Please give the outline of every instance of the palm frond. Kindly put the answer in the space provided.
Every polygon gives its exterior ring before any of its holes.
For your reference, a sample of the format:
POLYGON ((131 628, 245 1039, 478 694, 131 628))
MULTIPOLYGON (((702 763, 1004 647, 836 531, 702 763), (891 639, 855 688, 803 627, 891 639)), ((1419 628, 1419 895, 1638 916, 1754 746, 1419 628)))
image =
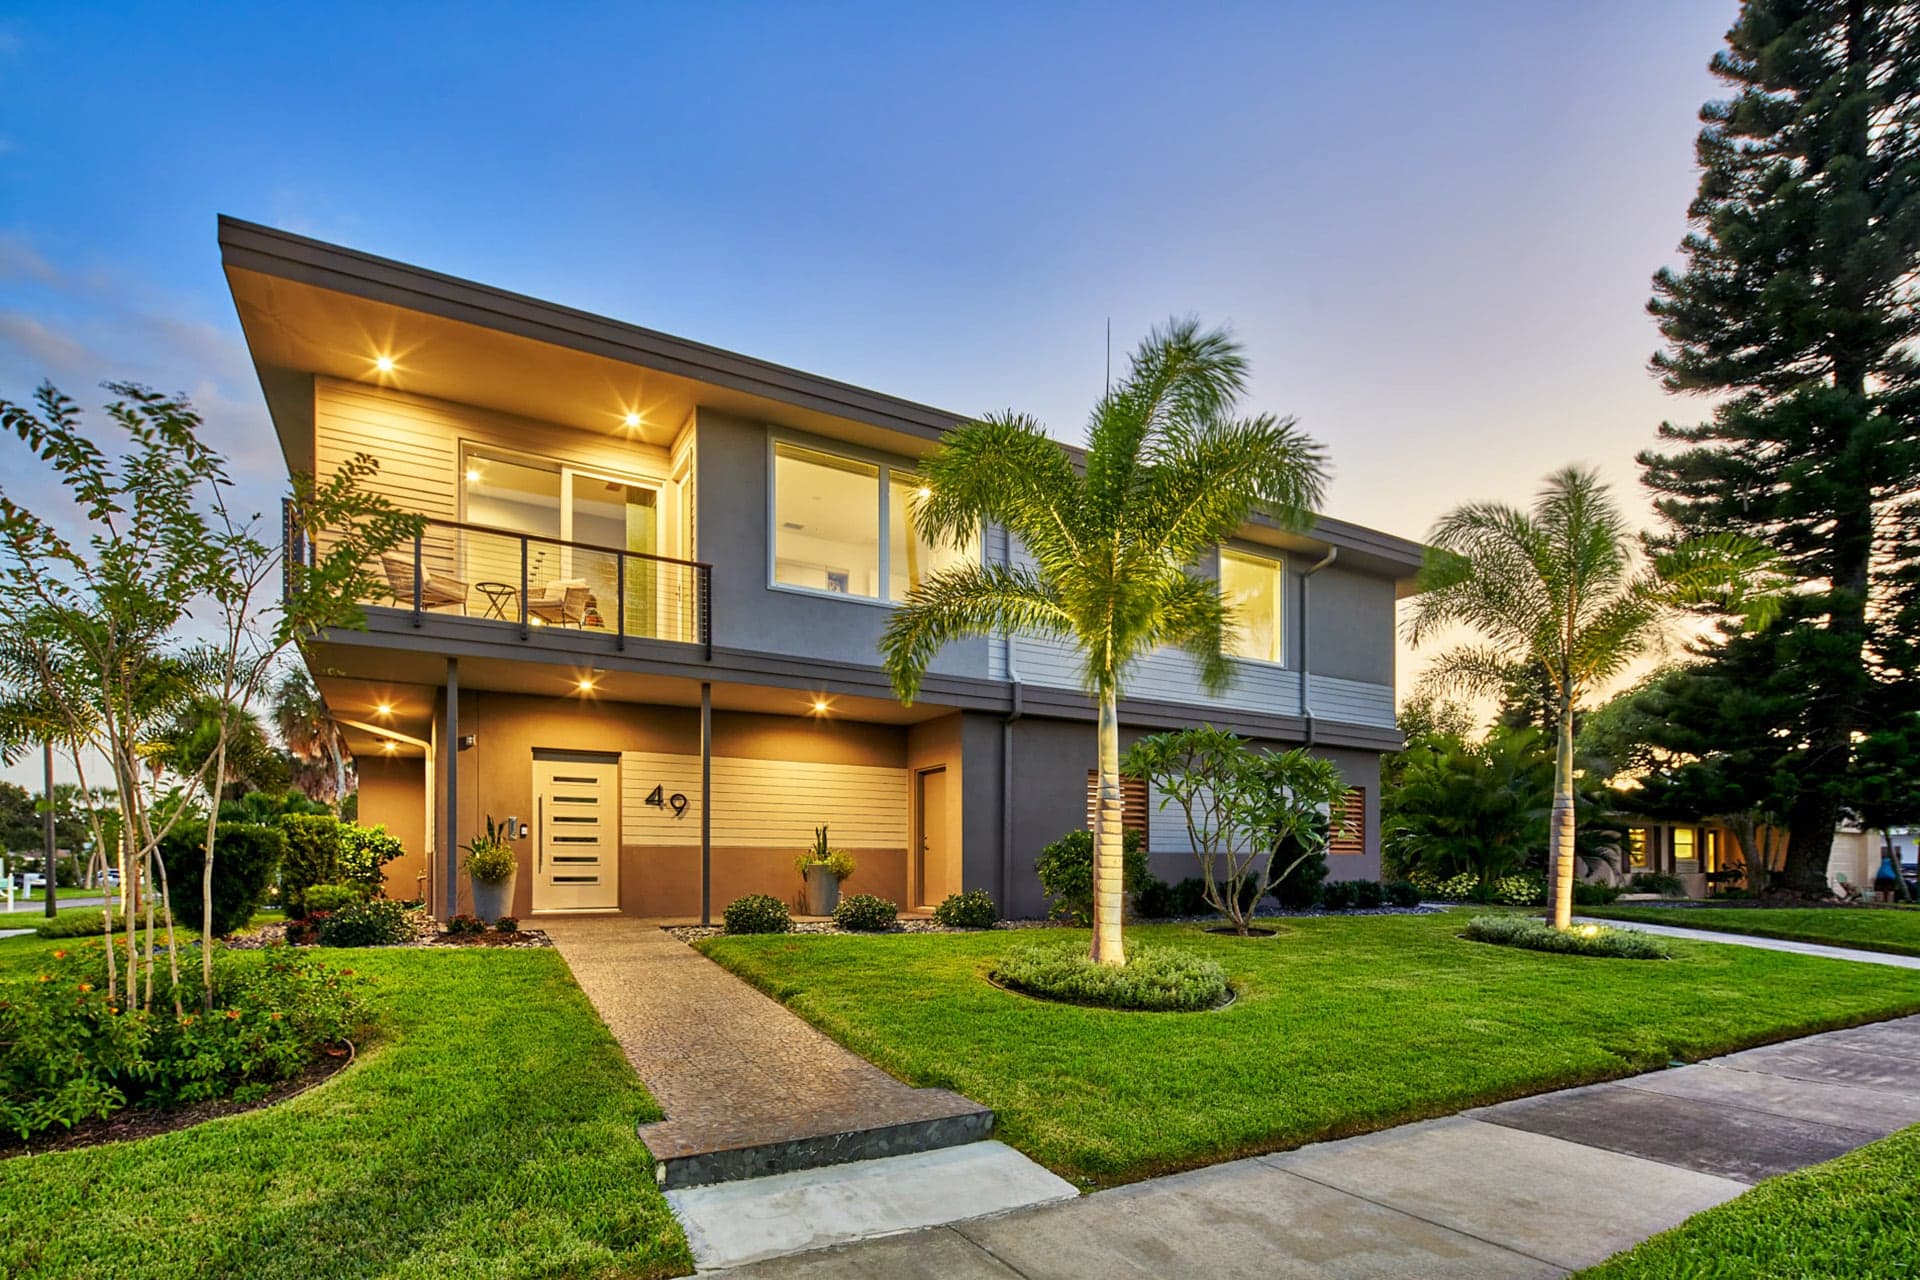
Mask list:
POLYGON ((954 567, 938 572, 915 588, 891 618, 879 646, 897 695, 909 705, 917 694, 931 659, 947 644, 958 639, 1005 631, 1069 638, 1075 634, 1071 618, 1062 608, 1056 594, 1039 575, 1019 565, 977 564, 954 567))

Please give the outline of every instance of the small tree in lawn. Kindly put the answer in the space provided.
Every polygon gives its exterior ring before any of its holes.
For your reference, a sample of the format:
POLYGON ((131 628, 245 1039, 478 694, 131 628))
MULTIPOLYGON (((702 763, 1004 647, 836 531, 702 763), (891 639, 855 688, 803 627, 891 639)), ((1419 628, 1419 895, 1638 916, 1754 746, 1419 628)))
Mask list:
MULTIPOLYGON (((277 553, 227 510, 225 462, 201 440, 201 420, 186 401, 131 384, 108 384, 117 397, 106 411, 125 436, 125 452, 112 456, 86 433, 76 404, 50 385, 40 388, 33 408, 0 400, 0 427, 26 444, 64 484, 83 532, 63 533, 64 520, 28 507, 0 488, 0 602, 11 622, 0 661, 30 688, 0 718, 0 753, 17 747, 21 726, 51 733, 70 753, 86 790, 86 760, 93 751, 106 759, 118 805, 111 825, 93 814, 97 849, 106 848, 105 828, 112 825, 121 873, 128 1003, 149 1004, 153 986, 156 896, 168 929, 168 960, 178 974, 159 843, 206 797, 216 812, 231 716, 254 694, 270 657, 321 625, 346 625, 360 616, 344 593, 372 590, 363 562, 411 535, 420 522, 359 489, 376 464, 361 456, 322 486, 296 477, 297 519, 312 534, 329 533, 331 551, 310 564, 286 565, 286 605, 262 605, 262 589, 278 568, 277 553), (178 781, 165 805, 156 804, 144 773, 166 759, 165 731, 194 700, 212 697, 219 709, 211 749, 178 781), (211 601, 223 625, 220 642, 189 642, 183 633, 192 608, 211 601), (145 910, 145 987, 138 987, 135 915, 145 910)), ((215 814, 208 819, 204 884, 211 885, 215 814)), ((210 987, 211 947, 203 947, 203 979, 210 987)))
POLYGON ((1245 937, 1252 909, 1304 861, 1327 850, 1346 787, 1336 766, 1301 749, 1275 753, 1256 750, 1238 736, 1207 725, 1143 737, 1130 748, 1120 767, 1124 775, 1147 780, 1161 797, 1160 806, 1177 805, 1183 816, 1190 846, 1199 861, 1207 902, 1245 937), (1283 863, 1280 850, 1300 851, 1283 863))
POLYGON ((1080 651, 1083 679, 1098 709, 1092 958, 1103 964, 1125 964, 1123 839, 1117 703, 1127 678, 1137 661, 1162 646, 1183 648, 1193 658, 1203 684, 1217 692, 1232 676, 1221 642, 1231 620, 1216 583, 1193 568, 1258 509, 1288 527, 1304 526, 1324 484, 1322 451, 1285 419, 1232 416, 1245 379, 1245 360, 1229 337, 1188 320, 1155 332, 1134 353, 1127 375, 1098 402, 1089 422, 1084 469, 1031 418, 1008 413, 968 423, 951 432, 922 465, 926 491, 912 513, 923 535, 936 544, 965 545, 990 521, 1008 529, 1032 560, 949 567, 917 585, 889 622, 881 648, 897 695, 910 702, 934 656, 949 642, 969 636, 1022 632, 1071 641, 1080 651))

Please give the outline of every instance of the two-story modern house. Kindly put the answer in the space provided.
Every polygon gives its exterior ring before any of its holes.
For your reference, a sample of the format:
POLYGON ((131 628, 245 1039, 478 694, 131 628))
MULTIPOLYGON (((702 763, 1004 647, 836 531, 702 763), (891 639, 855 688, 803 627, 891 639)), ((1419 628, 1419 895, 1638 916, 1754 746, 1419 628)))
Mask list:
MULTIPOLYGON (((325 475, 358 453, 379 460, 375 488, 428 520, 424 537, 384 560, 366 628, 325 633, 306 649, 316 682, 357 756, 362 821, 386 823, 410 852, 389 870, 389 891, 448 912, 467 905, 458 852, 491 819, 514 819, 518 915, 599 909, 652 917, 693 917, 750 891, 798 900, 794 858, 822 823, 859 864, 846 890, 878 893, 911 910, 981 887, 1013 916, 1044 910, 1033 861, 1044 844, 1086 823, 1095 723, 1069 651, 1017 634, 954 645, 941 654, 913 707, 893 697, 876 649, 891 608, 948 555, 923 544, 906 516, 917 463, 963 417, 711 347, 257 225, 221 220, 223 266, 289 469, 325 475)), ((1184 654, 1157 654, 1142 664, 1120 709, 1126 736, 1205 721, 1274 745, 1309 743, 1345 771, 1355 819, 1332 860, 1336 878, 1378 876, 1378 754, 1401 744, 1394 720, 1395 599, 1412 589, 1418 545, 1325 517, 1305 537, 1254 521, 1207 566, 1249 621, 1235 641, 1238 677, 1225 697, 1206 696, 1184 654)), ((1135 793, 1128 820, 1147 829, 1157 873, 1174 880, 1193 871, 1178 815, 1135 793)), ((991 528, 970 556, 1020 555, 991 528)))

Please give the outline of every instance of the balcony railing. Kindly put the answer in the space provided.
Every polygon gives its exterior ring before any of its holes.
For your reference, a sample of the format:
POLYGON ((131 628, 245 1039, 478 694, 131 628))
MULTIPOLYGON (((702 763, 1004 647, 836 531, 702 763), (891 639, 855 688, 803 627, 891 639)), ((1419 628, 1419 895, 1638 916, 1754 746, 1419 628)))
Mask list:
MULTIPOLYGON (((430 614, 456 614, 518 628, 522 640, 542 629, 570 629, 612 637, 618 649, 631 637, 701 645, 711 657, 711 565, 453 521, 429 519, 420 536, 380 558, 370 569, 383 588, 359 603, 410 610, 416 627, 430 614)), ((288 507, 285 523, 288 562, 312 562, 315 551, 288 507)))

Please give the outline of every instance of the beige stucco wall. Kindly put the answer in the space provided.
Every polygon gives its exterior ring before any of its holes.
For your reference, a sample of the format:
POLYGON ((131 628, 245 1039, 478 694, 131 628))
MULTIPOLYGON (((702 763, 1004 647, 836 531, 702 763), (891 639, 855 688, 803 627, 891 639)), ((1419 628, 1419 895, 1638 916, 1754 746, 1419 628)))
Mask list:
MULTIPOLYGON (((946 779, 945 817, 941 856, 927 860, 924 884, 913 883, 916 860, 910 851, 906 860, 909 883, 905 891, 914 897, 913 906, 934 906, 962 888, 964 810, 962 733, 963 717, 957 713, 913 726, 907 733, 908 768, 911 775, 909 841, 915 840, 921 829, 919 774, 929 769, 944 768, 946 779)), ((896 901, 906 902, 906 895, 896 901)))
POLYGON ((423 896, 427 868, 426 813, 424 793, 425 761, 420 758, 370 756, 355 761, 358 780, 358 821, 364 825, 381 825, 401 843, 406 853, 385 867, 385 891, 387 896, 406 901, 423 896))

